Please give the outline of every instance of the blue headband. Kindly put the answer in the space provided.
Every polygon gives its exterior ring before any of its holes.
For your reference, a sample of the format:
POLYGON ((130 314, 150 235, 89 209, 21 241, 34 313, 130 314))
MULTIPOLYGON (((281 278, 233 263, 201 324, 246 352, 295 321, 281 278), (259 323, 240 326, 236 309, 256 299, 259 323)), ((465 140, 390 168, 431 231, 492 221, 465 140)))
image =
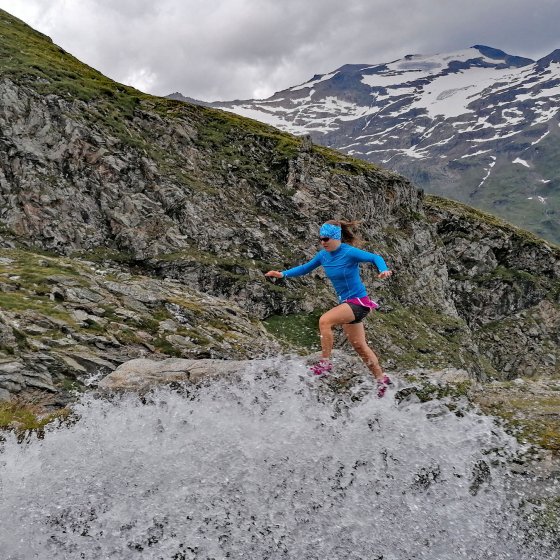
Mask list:
POLYGON ((341 226, 337 225, 326 223, 321 226, 320 231, 320 237, 328 237, 332 239, 338 240, 342 240, 342 231, 341 226))

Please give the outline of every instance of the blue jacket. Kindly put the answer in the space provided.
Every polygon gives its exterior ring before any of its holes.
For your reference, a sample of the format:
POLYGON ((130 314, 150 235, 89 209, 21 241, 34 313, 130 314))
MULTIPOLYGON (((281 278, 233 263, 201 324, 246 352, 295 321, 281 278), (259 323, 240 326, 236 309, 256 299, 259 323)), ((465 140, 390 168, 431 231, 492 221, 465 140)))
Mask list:
POLYGON ((326 275, 332 283, 338 296, 340 303, 352 298, 367 296, 367 291, 361 280, 359 270, 359 262, 373 262, 380 272, 389 270, 383 258, 376 254, 361 250, 343 242, 337 250, 330 252, 323 249, 314 256, 309 262, 282 272, 283 276, 288 278, 305 275, 320 266, 324 268, 326 275))

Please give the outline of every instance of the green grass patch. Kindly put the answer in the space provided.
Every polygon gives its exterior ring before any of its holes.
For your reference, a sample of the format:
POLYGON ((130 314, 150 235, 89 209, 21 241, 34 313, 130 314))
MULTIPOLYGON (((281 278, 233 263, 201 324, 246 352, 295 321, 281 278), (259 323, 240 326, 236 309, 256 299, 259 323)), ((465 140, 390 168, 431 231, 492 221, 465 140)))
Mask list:
POLYGON ((315 311, 307 314, 278 315, 271 316, 263 321, 265 327, 275 337, 285 341, 291 346, 309 350, 318 350, 320 346, 318 323, 319 318, 322 313, 319 311, 315 311))
POLYGON ((433 383, 425 379, 419 379, 414 376, 406 376, 407 381, 415 383, 415 385, 401 390, 396 394, 397 401, 401 401, 405 398, 412 394, 418 397, 421 402, 448 398, 453 399, 459 399, 464 397, 468 398, 472 385, 472 381, 468 380, 457 382, 433 383))
POLYGON ((520 442, 533 444, 556 453, 560 453, 560 416, 558 412, 560 408, 560 396, 542 396, 531 394, 524 396, 516 396, 514 392, 506 398, 493 399, 491 391, 488 395, 480 395, 475 398, 483 412, 500 418, 504 420, 507 428, 520 442))
POLYGON ((152 341, 153 346, 158 349, 161 353, 174 357, 178 357, 178 358, 182 357, 182 353, 180 349, 175 347, 175 346, 163 337, 158 337, 152 341))
POLYGON ((74 326, 75 322, 68 313, 60 310, 57 303, 52 301, 47 297, 26 295, 20 292, 0 292, 0 308, 10 311, 19 312, 23 312, 29 310, 35 311, 46 316, 62 320, 74 326))
POLYGON ((463 217, 473 223, 473 231, 477 230, 477 223, 482 222, 499 229, 509 234, 516 236, 529 245, 543 246, 545 240, 533 233, 518 227, 495 215, 489 213, 485 211, 474 208, 466 204, 435 195, 425 195, 424 200, 424 204, 428 210, 432 208, 435 210, 441 209, 463 217))
POLYGON ((69 411, 65 409, 48 414, 41 413, 41 410, 39 406, 23 403, 16 400, 10 402, 0 403, 0 428, 13 430, 20 434, 29 431, 39 431, 48 424, 56 420, 63 419, 68 416, 69 411))
POLYGON ((367 325, 368 337, 377 341, 375 345, 383 348, 383 355, 391 359, 400 367, 421 367, 432 368, 453 366, 459 368, 465 368, 462 346, 462 339, 466 326, 460 319, 444 315, 440 311, 424 307, 416 307, 412 310, 399 305, 395 302, 391 302, 392 310, 388 312, 372 312, 367 319, 367 325), (383 347, 383 340, 389 338, 393 344, 401 349, 397 354, 383 347))
POLYGON ((330 167, 332 171, 338 174, 344 174, 352 176, 365 174, 374 171, 378 172, 381 168, 375 164, 343 154, 344 153, 326 147, 314 144, 312 148, 313 153, 320 156, 323 161, 330 167))
POLYGON ((103 247, 98 247, 93 250, 76 252, 71 255, 74 258, 81 259, 99 264, 106 262, 112 262, 129 265, 135 263, 136 259, 132 253, 117 251, 103 247))

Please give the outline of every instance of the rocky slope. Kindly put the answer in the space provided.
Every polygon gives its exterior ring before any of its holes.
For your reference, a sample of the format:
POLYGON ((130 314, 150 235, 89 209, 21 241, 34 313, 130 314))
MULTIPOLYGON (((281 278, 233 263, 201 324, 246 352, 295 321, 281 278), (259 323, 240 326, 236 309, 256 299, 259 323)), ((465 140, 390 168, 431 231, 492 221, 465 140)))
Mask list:
POLYGON ((0 303, 0 387, 5 395, 32 387, 57 390, 76 379, 81 385, 90 374, 138 356, 250 357, 278 351, 280 343, 293 350, 315 342, 303 340, 310 317, 335 301, 322 273, 291 281, 266 282, 263 271, 290 266, 310 257, 316 249, 317 225, 335 215, 364 220, 365 248, 383 254, 396 273, 389 282, 379 283, 373 269, 364 269, 364 279, 383 308, 368 321, 369 338, 390 367, 457 367, 481 378, 559 373, 560 249, 492 217, 440 198, 427 198, 404 177, 258 123, 224 112, 149 96, 113 82, 84 65, 5 12, 0 12, 1 55, 0 72, 0 303), (290 336, 294 325, 298 333, 296 342, 290 336), (277 343, 262 327, 277 335, 277 343))
MULTIPOLYGON (((296 134, 308 133, 317 142, 398 171, 429 192, 453 198, 492 212, 555 242, 560 244, 560 177, 558 168, 560 49, 537 61, 511 55, 494 48, 478 45, 462 51, 429 56, 409 55, 400 60, 377 64, 348 64, 328 74, 316 76, 308 82, 277 93, 265 100, 218 102, 208 104, 265 122, 296 134)), ((183 99, 179 93, 171 98, 183 99)))

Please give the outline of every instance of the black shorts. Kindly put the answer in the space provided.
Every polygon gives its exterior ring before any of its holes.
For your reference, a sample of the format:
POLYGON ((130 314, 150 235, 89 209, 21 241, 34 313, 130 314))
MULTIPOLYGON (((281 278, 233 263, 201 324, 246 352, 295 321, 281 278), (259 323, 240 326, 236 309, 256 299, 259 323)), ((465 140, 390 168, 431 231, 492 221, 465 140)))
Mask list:
POLYGON ((364 318, 368 315, 371 310, 371 308, 351 303, 346 302, 351 308, 353 312, 355 317, 354 321, 349 322, 348 324, 356 324, 362 322, 364 318))

